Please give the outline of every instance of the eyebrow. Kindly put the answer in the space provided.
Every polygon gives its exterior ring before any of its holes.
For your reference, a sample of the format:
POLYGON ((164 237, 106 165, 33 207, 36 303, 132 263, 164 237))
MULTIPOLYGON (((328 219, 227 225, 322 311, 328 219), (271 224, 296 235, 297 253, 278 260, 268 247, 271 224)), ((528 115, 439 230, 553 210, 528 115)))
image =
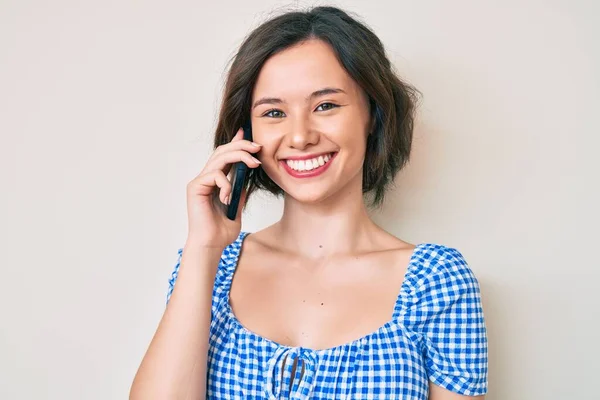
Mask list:
MULTIPOLYGON (((346 94, 346 92, 339 88, 329 87, 325 87, 327 88, 320 89, 310 94, 305 100, 309 101, 312 99, 326 95, 333 94, 342 93, 346 94)), ((263 97, 255 102, 252 107, 253 109, 258 106, 264 104, 282 104, 286 102, 280 98, 270 97, 263 97)))

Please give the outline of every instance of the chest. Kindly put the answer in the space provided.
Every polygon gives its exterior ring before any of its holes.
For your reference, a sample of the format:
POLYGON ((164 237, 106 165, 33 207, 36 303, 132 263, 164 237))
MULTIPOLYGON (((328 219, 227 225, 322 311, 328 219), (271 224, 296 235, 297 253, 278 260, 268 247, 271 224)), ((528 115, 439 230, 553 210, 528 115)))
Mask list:
POLYGON ((233 278, 230 293, 230 301, 234 314, 241 324, 254 333, 281 344, 316 349, 331 348, 360 338, 375 331, 391 319, 404 278, 409 256, 401 252, 395 252, 316 263, 270 254, 248 252, 240 259, 233 278))

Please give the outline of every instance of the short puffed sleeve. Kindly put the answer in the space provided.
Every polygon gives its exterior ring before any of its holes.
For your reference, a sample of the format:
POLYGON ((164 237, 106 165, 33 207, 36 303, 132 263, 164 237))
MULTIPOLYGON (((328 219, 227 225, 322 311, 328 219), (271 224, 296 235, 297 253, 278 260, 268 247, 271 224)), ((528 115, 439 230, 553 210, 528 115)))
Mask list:
POLYGON ((488 358, 487 335, 478 280, 459 251, 442 245, 428 245, 421 248, 417 261, 420 265, 410 278, 411 284, 411 303, 402 316, 405 325, 419 340, 429 380, 435 384, 456 393, 471 396, 484 395, 487 391, 487 380, 488 358))

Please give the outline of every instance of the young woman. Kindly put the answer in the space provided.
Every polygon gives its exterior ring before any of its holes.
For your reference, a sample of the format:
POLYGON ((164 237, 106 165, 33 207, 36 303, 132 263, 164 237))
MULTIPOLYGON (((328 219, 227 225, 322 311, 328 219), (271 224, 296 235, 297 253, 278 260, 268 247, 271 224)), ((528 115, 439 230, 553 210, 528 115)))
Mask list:
POLYGON ((215 138, 215 151, 202 171, 187 187, 189 233, 171 280, 167 308, 135 378, 131 392, 131 399, 372 399, 441 400, 482 398, 487 389, 487 339, 477 280, 458 250, 430 242, 414 246, 387 233, 370 219, 367 208, 381 204, 386 188, 410 156, 416 91, 396 77, 378 37, 364 25, 336 7, 318 7, 306 12, 292 12, 273 18, 253 31, 241 46, 230 68, 215 138), (240 211, 235 222, 225 218, 222 204, 228 203, 232 188, 226 174, 233 163, 242 161, 251 168, 248 190, 241 203, 258 188, 284 197, 284 213, 278 222, 255 233, 241 232, 240 211), (243 140, 241 126, 249 118, 253 129, 253 142, 243 140))

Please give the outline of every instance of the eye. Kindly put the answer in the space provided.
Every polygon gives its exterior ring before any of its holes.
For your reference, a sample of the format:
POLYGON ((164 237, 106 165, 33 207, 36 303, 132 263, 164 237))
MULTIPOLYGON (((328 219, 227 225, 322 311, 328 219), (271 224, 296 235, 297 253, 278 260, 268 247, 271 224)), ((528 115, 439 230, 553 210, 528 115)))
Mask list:
POLYGON ((320 107, 322 109, 319 111, 324 111, 331 110, 331 109, 339 107, 338 105, 331 103, 321 103, 317 108, 318 111, 320 107))
POLYGON ((265 116, 273 118, 280 118, 284 116, 285 114, 280 110, 276 109, 272 109, 268 111, 262 116, 265 116))

